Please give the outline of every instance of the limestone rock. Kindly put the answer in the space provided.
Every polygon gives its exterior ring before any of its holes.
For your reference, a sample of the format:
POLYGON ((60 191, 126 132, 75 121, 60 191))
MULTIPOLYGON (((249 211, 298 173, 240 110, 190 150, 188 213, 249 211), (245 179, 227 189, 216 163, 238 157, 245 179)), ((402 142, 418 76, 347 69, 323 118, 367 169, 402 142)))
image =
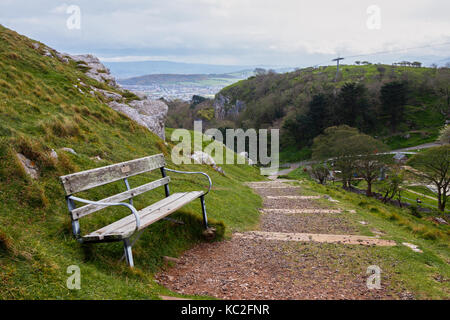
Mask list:
POLYGON ((246 161, 249 165, 253 165, 254 164, 253 160, 248 157, 248 153, 246 152, 242 152, 238 154, 239 156, 244 157, 246 161))
POLYGON ((61 150, 71 153, 74 155, 78 155, 77 154, 74 150, 75 149, 64 147, 66 148, 62 148, 61 150))
POLYGON ((214 170, 221 174, 225 176, 225 172, 222 167, 216 166, 218 165, 214 165, 212 166, 214 170))
POLYGON ((448 223, 447 221, 440 217, 434 217, 433 219, 436 223, 440 224, 444 224, 447 225, 448 223))
POLYGON ((423 251, 422 250, 417 247, 419 246, 409 243, 404 242, 402 243, 405 247, 406 246, 412 249, 414 252, 423 253, 423 251))
MULTIPOLYGON (((127 104, 123 103, 124 99, 123 95, 118 93, 93 87, 89 87, 78 79, 80 85, 74 84, 74 86, 81 94, 86 94, 80 87, 81 86, 86 88, 92 96, 95 96, 95 92, 98 92, 111 101, 107 104, 115 110, 124 114, 138 123, 146 127, 151 131, 156 134, 165 141, 165 122, 168 110, 168 106, 164 102, 157 100, 149 100, 143 91, 135 94, 142 100, 134 100, 127 104)), ((86 66, 87 70, 85 75, 97 81, 119 89, 122 88, 117 83, 113 75, 111 75, 110 70, 102 64, 98 58, 90 54, 82 55, 70 55, 60 53, 48 47, 42 48, 39 43, 32 43, 33 49, 40 50, 41 54, 53 57, 52 51, 61 62, 68 63, 70 58, 81 65, 86 66)), ((65 150, 74 154, 77 154, 73 151, 65 150)))
POLYGON ((129 118, 146 127, 151 131, 158 135, 161 139, 165 140, 165 121, 167 114, 168 110, 168 106, 164 102, 157 100, 150 100, 134 100, 128 104, 120 103, 113 101, 108 104, 111 108, 128 116, 129 118))
POLYGON ((238 117, 240 112, 244 110, 246 106, 245 102, 238 100, 233 104, 231 103, 231 99, 219 93, 215 98, 213 106, 215 111, 215 118, 219 120, 230 119, 234 119, 238 117))
POLYGON ((110 85, 114 87, 119 87, 114 77, 110 73, 109 69, 102 64, 98 58, 90 54, 84 55, 69 55, 70 58, 79 63, 85 64, 89 69, 86 73, 87 76, 100 82, 110 85))
POLYGON ((199 164, 205 164, 213 166, 216 166, 216 164, 213 158, 208 154, 204 152, 200 151, 195 151, 192 155, 191 157, 194 161, 195 162, 199 164))
POLYGON ((56 160, 58 159, 58 155, 54 149, 52 149, 50 155, 50 157, 56 160))
POLYGON ((133 91, 134 94, 140 98, 138 99, 145 100, 143 99, 148 99, 148 97, 146 93, 141 91, 133 91))
POLYGON ((17 153, 17 156, 23 168, 28 175, 33 179, 38 179, 39 177, 39 170, 35 163, 27 158, 22 154, 21 153, 17 153))
POLYGON ((108 99, 110 99, 116 101, 121 101, 123 100, 123 96, 117 93, 105 90, 94 88, 94 90, 100 93, 105 97, 108 99))

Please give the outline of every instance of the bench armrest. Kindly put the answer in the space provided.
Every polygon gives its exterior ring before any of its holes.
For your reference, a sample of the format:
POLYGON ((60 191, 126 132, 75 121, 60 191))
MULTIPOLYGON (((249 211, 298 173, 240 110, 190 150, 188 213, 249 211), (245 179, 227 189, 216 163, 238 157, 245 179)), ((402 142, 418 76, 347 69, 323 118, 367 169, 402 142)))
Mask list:
POLYGON ((75 201, 84 203, 89 204, 105 206, 124 206, 131 210, 135 217, 136 221, 136 225, 135 232, 137 232, 140 227, 140 218, 138 213, 135 207, 130 204, 126 203, 110 203, 94 201, 88 200, 73 196, 69 196, 68 198, 75 201))
POLYGON ((209 182, 209 186, 208 191, 204 194, 207 195, 209 193, 212 187, 212 181, 209 175, 203 172, 191 172, 175 170, 167 168, 163 168, 166 170, 172 172, 184 174, 200 174, 206 177, 208 177, 207 178, 209 182))

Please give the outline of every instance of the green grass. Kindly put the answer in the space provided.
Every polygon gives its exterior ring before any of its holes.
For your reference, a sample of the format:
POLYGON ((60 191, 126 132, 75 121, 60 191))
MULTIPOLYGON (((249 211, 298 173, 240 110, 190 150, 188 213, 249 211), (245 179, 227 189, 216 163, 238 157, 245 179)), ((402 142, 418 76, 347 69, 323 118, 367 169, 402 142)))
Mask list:
POLYGON ((300 149, 294 146, 289 146, 279 151, 281 152, 280 153, 280 162, 283 163, 290 163, 297 162, 310 159, 311 157, 311 152, 312 154, 311 148, 307 147, 300 149))
POLYGON ((425 131, 422 133, 410 133, 410 138, 405 138, 406 133, 399 135, 391 136, 383 139, 384 144, 385 143, 393 150, 411 147, 417 146, 419 145, 436 141, 438 137, 439 128, 438 126, 430 129, 429 132, 425 131))
POLYGON ((423 186, 407 186, 407 188, 425 195, 433 197, 436 197, 437 195, 429 189, 427 187, 423 186))
MULTIPOLYGON (((389 205, 385 205, 374 199, 344 191, 340 187, 329 185, 323 186, 306 179, 301 179, 302 194, 327 194, 340 202, 336 204, 326 203, 328 207, 338 207, 344 210, 346 218, 356 221, 365 221, 370 223, 366 226, 360 225, 360 234, 374 236, 373 229, 382 230, 385 234, 382 238, 394 240, 398 245, 394 247, 378 247, 370 248, 371 258, 371 263, 378 265, 382 268, 383 279, 389 277, 389 286, 405 288, 414 294, 416 299, 448 299, 450 292, 450 267, 449 263, 450 259, 450 226, 433 224, 427 217, 421 219, 411 215, 409 211, 389 205), (403 242, 413 243, 424 251, 421 255, 402 245, 403 242), (348 210, 356 210, 354 214, 348 210)), ((357 255, 355 263, 357 264, 359 258, 357 255)))
MULTIPOLYGON (((218 229, 218 239, 234 230, 246 230, 257 224, 261 199, 241 182, 263 179, 256 168, 244 165, 225 165, 225 177, 206 165, 174 165, 170 158, 172 144, 166 145, 158 137, 129 119, 109 108, 100 97, 89 95, 90 89, 81 86, 82 94, 74 86, 80 82, 114 92, 118 90, 87 77, 76 63, 64 64, 55 58, 45 57, 32 48, 32 40, 0 26, 0 288, 0 299, 156 299, 160 295, 174 295, 153 281, 153 274, 164 266, 162 256, 177 256, 197 243, 204 240, 202 236, 202 221, 199 201, 193 202, 172 216, 186 224, 179 225, 169 221, 159 221, 146 230, 134 248, 135 270, 129 269, 124 262, 118 262, 123 251, 121 243, 81 245, 73 239, 68 211, 58 176, 160 153, 165 153, 169 167, 181 170, 207 172, 213 180, 213 191, 205 198, 211 225, 218 229), (20 151, 40 168, 40 178, 34 182, 25 174, 16 156, 20 151), (78 265, 81 269, 82 289, 71 291, 66 288, 67 266, 78 265), (63 147, 73 148, 77 155, 61 151, 63 147), (53 148, 58 154, 58 161, 49 156, 53 148), (99 155, 102 161, 93 160, 99 155)), ((127 209, 105 209, 81 220, 82 233, 93 231, 128 214, 127 209)), ((202 176, 186 176, 171 173, 171 192, 194 190, 205 190, 208 184, 202 176)), ((113 183, 79 195, 96 201, 124 190, 124 183, 113 183)), ((139 209, 164 197, 164 190, 160 188, 135 198, 135 205, 139 209)), ((161 177, 159 172, 132 177, 130 181, 132 187, 161 177)), ((125 93, 125 99, 133 99, 132 93, 125 93)))

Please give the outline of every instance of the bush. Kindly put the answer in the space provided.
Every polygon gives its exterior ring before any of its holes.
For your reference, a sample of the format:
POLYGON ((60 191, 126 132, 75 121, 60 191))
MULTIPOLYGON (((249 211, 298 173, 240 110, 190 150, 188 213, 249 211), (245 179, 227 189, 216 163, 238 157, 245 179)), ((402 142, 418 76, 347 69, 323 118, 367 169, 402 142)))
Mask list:
POLYGON ((418 218, 422 218, 422 216, 418 210, 418 206, 416 205, 412 205, 409 209, 411 214, 416 217, 418 218))

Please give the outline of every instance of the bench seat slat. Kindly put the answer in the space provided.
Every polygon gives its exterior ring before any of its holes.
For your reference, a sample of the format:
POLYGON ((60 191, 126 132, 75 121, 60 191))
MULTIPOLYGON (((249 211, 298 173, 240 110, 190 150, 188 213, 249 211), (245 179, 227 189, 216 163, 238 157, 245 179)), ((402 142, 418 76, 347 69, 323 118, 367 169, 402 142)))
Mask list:
MULTIPOLYGON (((165 217, 176 211, 188 203, 198 198, 205 193, 202 191, 191 191, 193 192, 176 193, 154 204, 139 211, 141 222, 140 230, 165 217)), ((83 237, 83 241, 91 241, 114 240, 126 239, 134 233, 136 224, 134 215, 130 215, 83 237)))
MULTIPOLYGON (((128 216, 123 219, 116 221, 94 232, 94 233, 101 234, 106 234, 112 232, 110 231, 116 230, 127 224, 134 223, 135 225, 135 220, 134 215, 129 215, 131 216, 128 216), (125 219, 126 218, 129 218, 129 220, 125 219)), ((177 200, 177 199, 182 197, 186 193, 176 193, 155 203, 145 208, 147 210, 155 210, 162 206, 163 206, 177 200)))
MULTIPOLYGON (((167 177, 154 181, 115 195, 104 199, 98 202, 110 203, 115 202, 120 202, 124 201, 151 190, 166 184, 170 183, 170 177, 167 177)), ((107 206, 89 204, 84 206, 77 208, 71 211, 72 216, 74 220, 79 219, 92 213, 101 210, 107 206)))
POLYGON ((151 156, 112 165, 80 172, 64 176, 60 178, 67 195, 71 195, 83 191, 110 183, 132 176, 151 171, 165 166, 165 160, 163 154, 159 154, 157 155, 151 156))

